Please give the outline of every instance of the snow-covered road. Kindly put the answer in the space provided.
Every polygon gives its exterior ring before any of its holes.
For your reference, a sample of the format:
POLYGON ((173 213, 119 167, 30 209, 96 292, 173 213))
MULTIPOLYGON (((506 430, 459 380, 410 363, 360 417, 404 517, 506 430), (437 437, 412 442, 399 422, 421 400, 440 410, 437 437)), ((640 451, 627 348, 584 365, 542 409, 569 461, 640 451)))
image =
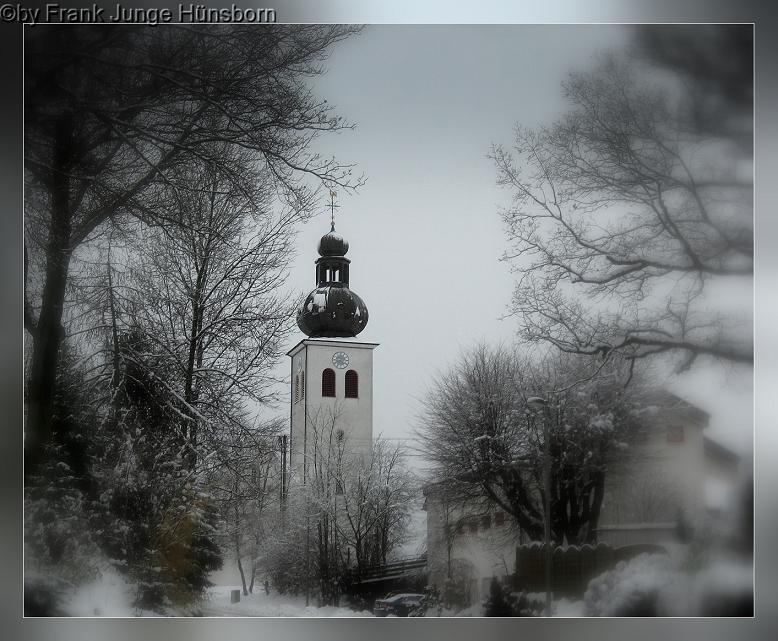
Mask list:
POLYGON ((241 600, 237 603, 230 603, 230 592, 234 589, 239 589, 239 586, 215 586, 209 589, 207 598, 202 605, 203 616, 210 617, 373 617, 372 613, 366 611, 358 612, 345 607, 326 606, 326 607, 305 606, 305 600, 303 596, 290 596, 273 593, 266 595, 261 585, 253 593, 245 596, 241 593, 241 600))

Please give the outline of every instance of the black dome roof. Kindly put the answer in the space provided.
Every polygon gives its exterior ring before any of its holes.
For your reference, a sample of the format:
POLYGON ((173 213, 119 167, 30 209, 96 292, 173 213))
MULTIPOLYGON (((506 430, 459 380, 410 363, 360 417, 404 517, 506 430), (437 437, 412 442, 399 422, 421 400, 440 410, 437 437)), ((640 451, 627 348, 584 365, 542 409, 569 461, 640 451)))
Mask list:
POLYGON ((360 333, 366 325, 368 320, 368 310, 361 298, 347 287, 341 284, 329 284, 315 289, 307 296, 297 315, 297 322, 300 329, 307 335, 314 338, 321 337, 353 337, 360 333))
POLYGON ((348 242, 342 237, 336 233, 333 229, 322 237, 319 242, 318 249, 319 256, 343 256, 348 252, 349 246, 348 242))

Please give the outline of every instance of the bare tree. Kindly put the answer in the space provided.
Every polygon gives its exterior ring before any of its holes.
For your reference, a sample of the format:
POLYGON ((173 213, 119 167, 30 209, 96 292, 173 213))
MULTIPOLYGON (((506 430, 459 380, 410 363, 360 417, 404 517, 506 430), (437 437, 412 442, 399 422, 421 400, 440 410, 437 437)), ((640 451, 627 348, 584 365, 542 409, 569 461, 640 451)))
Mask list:
POLYGON ((129 271, 125 293, 119 304, 126 322, 145 333, 164 357, 165 385, 173 389, 182 402, 181 437, 186 441, 192 465, 201 435, 217 445, 227 423, 235 420, 245 402, 266 403, 272 401, 274 380, 270 373, 291 327, 294 301, 283 290, 297 213, 289 210, 253 209, 263 202, 261 191, 265 184, 245 159, 225 151, 223 156, 232 158, 233 172, 242 167, 245 172, 244 188, 237 193, 216 166, 197 164, 176 175, 172 196, 183 224, 159 229, 142 226, 137 235, 142 237, 140 251, 130 255, 138 261, 129 271))
MULTIPOLYGON (((174 566, 178 555, 190 556, 195 567, 187 578, 202 577, 217 561, 213 512, 219 510, 229 536, 229 549, 237 558, 246 590, 252 590, 267 504, 276 495, 272 480, 278 453, 272 437, 280 426, 251 423, 247 403, 269 403, 274 382, 269 372, 277 359, 291 322, 293 308, 283 286, 297 211, 269 206, 267 178, 247 154, 220 144, 223 160, 232 164, 228 179, 217 165, 196 159, 177 166, 155 197, 163 208, 176 213, 177 224, 151 226, 136 219, 120 226, 104 240, 94 241, 71 275, 66 318, 69 336, 65 344, 77 350, 88 374, 89 399, 101 425, 79 425, 73 428, 74 448, 87 462, 77 470, 86 479, 94 496, 108 498, 99 517, 101 530, 108 533, 116 525, 120 535, 106 537, 105 548, 110 557, 125 560, 131 578, 143 584, 144 603, 158 607, 162 592, 173 594, 178 588, 174 566), (248 580, 243 569, 244 553, 250 557, 248 580), (200 518, 207 505, 208 523, 200 518)), ((194 582, 187 594, 197 595, 205 584, 194 582)))
MULTIPOLYGON (((684 356, 678 367, 689 367, 698 355, 751 364, 753 355, 748 313, 726 307, 717 284, 734 282, 751 288, 753 269, 752 162, 749 146, 741 143, 751 127, 750 68, 730 70, 729 75, 743 74, 739 99, 718 128, 704 126, 700 107, 717 98, 715 84, 688 81, 700 73, 689 65, 679 74, 663 73, 641 61, 604 56, 593 71, 573 74, 562 86, 571 109, 551 127, 533 130, 517 127, 512 150, 496 144, 490 152, 498 171, 498 183, 512 191, 513 203, 502 212, 511 246, 506 254, 519 276, 512 307, 527 340, 548 342, 567 352, 606 356, 618 352, 633 360, 664 352, 684 356)), ((686 29, 686 48, 695 49, 694 29, 686 29)))
MULTIPOLYGON (((308 567, 318 581, 318 590, 323 604, 332 604, 337 600, 338 584, 344 564, 338 548, 338 498, 341 492, 339 476, 347 458, 347 451, 343 430, 339 428, 340 411, 336 405, 331 411, 321 410, 311 418, 308 427, 307 473, 303 490, 306 497, 306 553, 308 557, 308 567)), ((310 588, 310 582, 305 585, 310 588)))
POLYGON ((52 411, 59 354, 64 334, 62 320, 72 253, 111 223, 131 215, 152 224, 177 223, 176 212, 158 207, 159 189, 169 184, 177 168, 195 158, 218 168, 223 176, 232 177, 230 160, 213 143, 250 151, 272 178, 277 198, 301 215, 310 213, 322 183, 354 187, 349 167, 310 152, 310 144, 319 133, 347 127, 305 84, 305 79, 318 73, 330 47, 354 31, 353 27, 301 25, 257 29, 252 26, 174 26, 113 28, 96 26, 69 28, 53 25, 28 33, 25 50, 25 161, 27 185, 25 251, 26 290, 25 327, 33 338, 27 389, 28 413, 25 439, 26 471, 30 473, 54 431, 52 411))
POLYGON ((388 442, 379 438, 374 441, 369 456, 361 459, 351 459, 350 465, 341 465, 339 482, 343 498, 343 518, 338 522, 344 541, 354 549, 356 567, 360 570, 369 565, 384 564, 394 548, 402 542, 407 528, 412 501, 416 494, 414 478, 407 468, 404 449, 400 446, 390 446, 388 442))
POLYGON ((472 509, 472 500, 469 496, 465 496, 464 500, 455 483, 450 479, 444 479, 427 484, 424 489, 426 500, 430 503, 426 506, 428 529, 428 562, 431 572, 435 571, 433 564, 441 564, 441 559, 429 554, 430 551, 441 546, 445 549, 445 574, 448 579, 452 579, 452 554, 456 541, 464 532, 468 519, 472 519, 472 514, 468 510, 468 502, 472 509))
MULTIPOLYGON (((297 518, 288 524, 287 538, 292 541, 305 541, 301 548, 305 557, 303 577, 285 582, 305 589, 308 594, 314 586, 324 604, 336 602, 341 584, 349 571, 385 562, 395 548, 404 541, 417 485, 406 464, 404 449, 377 438, 367 445, 350 438, 337 406, 330 408, 320 408, 308 417, 305 479, 295 478, 290 491, 290 505, 296 506, 297 518)), ((274 575, 281 575, 279 568, 288 567, 288 560, 274 552, 274 575)))
POLYGON ((263 561, 262 556, 269 546, 268 541, 272 530, 278 526, 277 517, 280 506, 279 488, 281 483, 280 446, 277 433, 279 426, 275 421, 242 433, 230 448, 221 451, 218 456, 219 462, 212 471, 207 486, 216 499, 223 521, 222 535, 225 547, 237 564, 244 595, 253 593, 257 573, 263 561), (247 440, 246 433, 252 433, 253 438, 247 440))
POLYGON ((601 371, 594 377, 584 361, 566 356, 549 357, 539 363, 521 362, 505 349, 491 349, 483 345, 461 357, 457 365, 435 381, 427 397, 417 433, 426 455, 433 464, 432 477, 445 484, 447 498, 468 505, 470 513, 477 511, 479 506, 496 505, 513 517, 517 526, 532 539, 540 540, 543 533, 543 421, 549 422, 551 468, 551 524, 554 541, 574 543, 593 541, 603 499, 609 454, 626 439, 633 428, 630 400, 621 382, 629 374, 616 368, 601 371), (547 415, 536 414, 527 407, 526 398, 541 393, 550 400, 547 415))

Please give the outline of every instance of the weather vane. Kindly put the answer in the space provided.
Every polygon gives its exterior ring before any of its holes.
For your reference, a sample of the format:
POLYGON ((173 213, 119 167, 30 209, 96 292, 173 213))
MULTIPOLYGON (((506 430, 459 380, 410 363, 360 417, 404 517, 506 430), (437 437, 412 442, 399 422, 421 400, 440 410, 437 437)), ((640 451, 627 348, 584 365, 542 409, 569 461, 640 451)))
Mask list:
POLYGON ((330 195, 331 201, 329 206, 331 210, 331 231, 333 232, 335 231, 334 214, 334 210, 340 206, 335 204, 335 199, 337 196, 336 192, 330 190, 330 195))

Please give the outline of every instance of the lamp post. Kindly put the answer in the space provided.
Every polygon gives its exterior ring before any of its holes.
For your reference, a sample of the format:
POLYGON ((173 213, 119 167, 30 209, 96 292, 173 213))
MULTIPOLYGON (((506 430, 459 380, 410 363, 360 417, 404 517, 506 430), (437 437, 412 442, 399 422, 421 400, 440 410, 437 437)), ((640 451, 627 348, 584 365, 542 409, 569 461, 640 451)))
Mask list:
POLYGON ((552 561, 551 546, 550 501, 551 486, 550 469, 549 422, 546 413, 547 403, 546 399, 539 397, 529 397, 526 402, 534 410, 543 410, 543 475, 544 497, 544 552, 545 560, 544 564, 546 596, 545 601, 545 616, 551 616, 551 565, 552 561))

